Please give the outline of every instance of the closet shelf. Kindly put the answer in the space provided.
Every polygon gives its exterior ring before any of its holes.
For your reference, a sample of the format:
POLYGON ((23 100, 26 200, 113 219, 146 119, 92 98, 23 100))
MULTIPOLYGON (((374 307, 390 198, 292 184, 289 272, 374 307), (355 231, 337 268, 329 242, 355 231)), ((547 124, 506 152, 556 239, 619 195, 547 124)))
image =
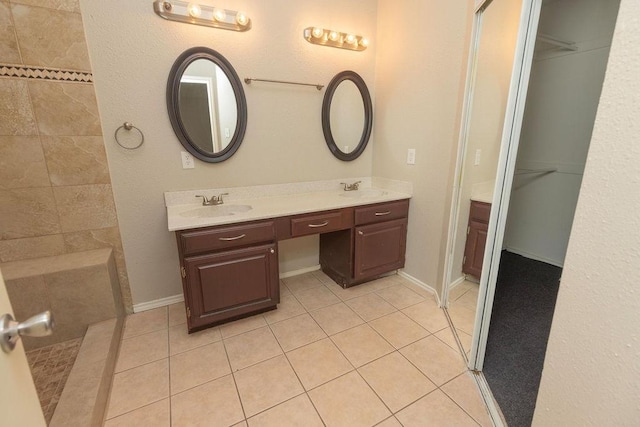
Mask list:
POLYGON ((528 169, 516 169, 515 174, 515 175, 534 174, 546 174, 550 173, 557 172, 558 168, 554 167, 555 168, 550 168, 528 169))
POLYGON ((562 40, 544 33, 538 33, 536 37, 536 52, 542 52, 558 50, 577 51, 578 49, 575 42, 565 41, 567 40, 562 40))

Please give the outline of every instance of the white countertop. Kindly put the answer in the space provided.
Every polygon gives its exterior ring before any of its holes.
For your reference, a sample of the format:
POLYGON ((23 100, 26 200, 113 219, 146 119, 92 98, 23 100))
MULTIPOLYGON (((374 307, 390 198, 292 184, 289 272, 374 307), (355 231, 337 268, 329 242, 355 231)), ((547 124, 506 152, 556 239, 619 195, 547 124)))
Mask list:
POLYGON ((470 200, 480 202, 491 204, 493 200, 493 192, 487 192, 475 195, 474 195, 470 197, 470 200))
MULTIPOLYGON (((293 192, 289 194, 276 194, 259 197, 255 196, 261 192, 253 191, 262 187, 246 187, 238 190, 235 196, 233 188, 218 190, 205 190, 165 193, 165 203, 167 207, 168 230, 173 231, 250 221, 357 206, 407 199, 411 198, 411 194, 387 189, 370 187, 370 178, 359 190, 351 192, 336 189, 332 190, 301 192, 293 192), (222 216, 204 217, 186 217, 182 215, 186 212, 203 207, 201 202, 195 201, 195 193, 210 196, 222 192, 229 192, 223 205, 205 207, 212 208, 245 205, 251 206, 250 210, 222 216), (187 200, 194 200, 194 203, 183 203, 187 200)), ((296 184, 285 184, 291 187, 296 184)), ((306 187, 297 187, 298 190, 306 187)), ((331 187, 335 186, 332 182, 331 187)))

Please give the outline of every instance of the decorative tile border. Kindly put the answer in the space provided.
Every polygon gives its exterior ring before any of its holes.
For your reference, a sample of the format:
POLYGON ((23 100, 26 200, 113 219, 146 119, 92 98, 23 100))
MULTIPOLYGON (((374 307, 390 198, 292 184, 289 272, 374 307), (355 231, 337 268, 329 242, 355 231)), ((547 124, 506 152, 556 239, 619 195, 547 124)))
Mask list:
POLYGON ((93 83, 93 78, 92 73, 78 71, 57 69, 42 67, 7 64, 0 64, 0 77, 7 77, 22 78, 40 80, 47 80, 84 83, 93 83))

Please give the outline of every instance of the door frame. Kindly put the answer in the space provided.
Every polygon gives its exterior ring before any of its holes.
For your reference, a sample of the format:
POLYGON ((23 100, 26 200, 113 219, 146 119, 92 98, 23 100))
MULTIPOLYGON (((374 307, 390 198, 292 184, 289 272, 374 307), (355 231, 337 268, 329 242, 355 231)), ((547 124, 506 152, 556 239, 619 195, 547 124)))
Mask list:
POLYGON ((461 125, 458 138, 459 142, 454 177, 452 203, 449 216, 447 250, 445 256, 445 271, 443 277, 442 295, 439 305, 444 308, 448 308, 449 289, 453 267, 456 235, 461 193, 461 186, 467 142, 467 138, 472 110, 478 54, 478 49, 480 40, 479 35, 482 28, 482 11, 494 0, 476 0, 472 25, 470 53, 468 60, 461 125))
POLYGON ((469 368, 475 371, 481 371, 483 367, 499 267, 516 162, 533 58, 542 0, 523 0, 519 31, 507 104, 493 198, 483 264, 483 272, 481 276, 471 352, 469 359, 469 368))
MULTIPOLYGON (((502 246, 513 180, 530 74, 541 7, 542 0, 523 0, 520 22, 508 95, 493 197, 487 236, 487 243, 483 261, 483 270, 480 280, 479 291, 470 356, 467 361, 469 368, 474 371, 481 371, 483 366, 502 246)), ((441 307, 448 308, 449 290, 454 254, 462 176, 471 114, 477 64, 479 37, 482 27, 482 12, 494 0, 477 0, 474 12, 470 51, 465 88, 465 95, 455 171, 452 204, 450 211, 447 250, 445 260, 446 269, 443 280, 441 307)))

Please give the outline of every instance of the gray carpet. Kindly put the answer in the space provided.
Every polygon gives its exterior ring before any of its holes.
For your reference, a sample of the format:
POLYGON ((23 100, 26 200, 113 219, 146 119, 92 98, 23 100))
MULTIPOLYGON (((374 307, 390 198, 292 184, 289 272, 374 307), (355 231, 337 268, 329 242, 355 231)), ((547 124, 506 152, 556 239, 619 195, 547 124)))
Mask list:
POLYGON ((542 262, 532 260, 503 250, 501 258, 483 371, 487 381, 510 427, 530 426, 532 421, 557 294, 562 269, 542 262))

